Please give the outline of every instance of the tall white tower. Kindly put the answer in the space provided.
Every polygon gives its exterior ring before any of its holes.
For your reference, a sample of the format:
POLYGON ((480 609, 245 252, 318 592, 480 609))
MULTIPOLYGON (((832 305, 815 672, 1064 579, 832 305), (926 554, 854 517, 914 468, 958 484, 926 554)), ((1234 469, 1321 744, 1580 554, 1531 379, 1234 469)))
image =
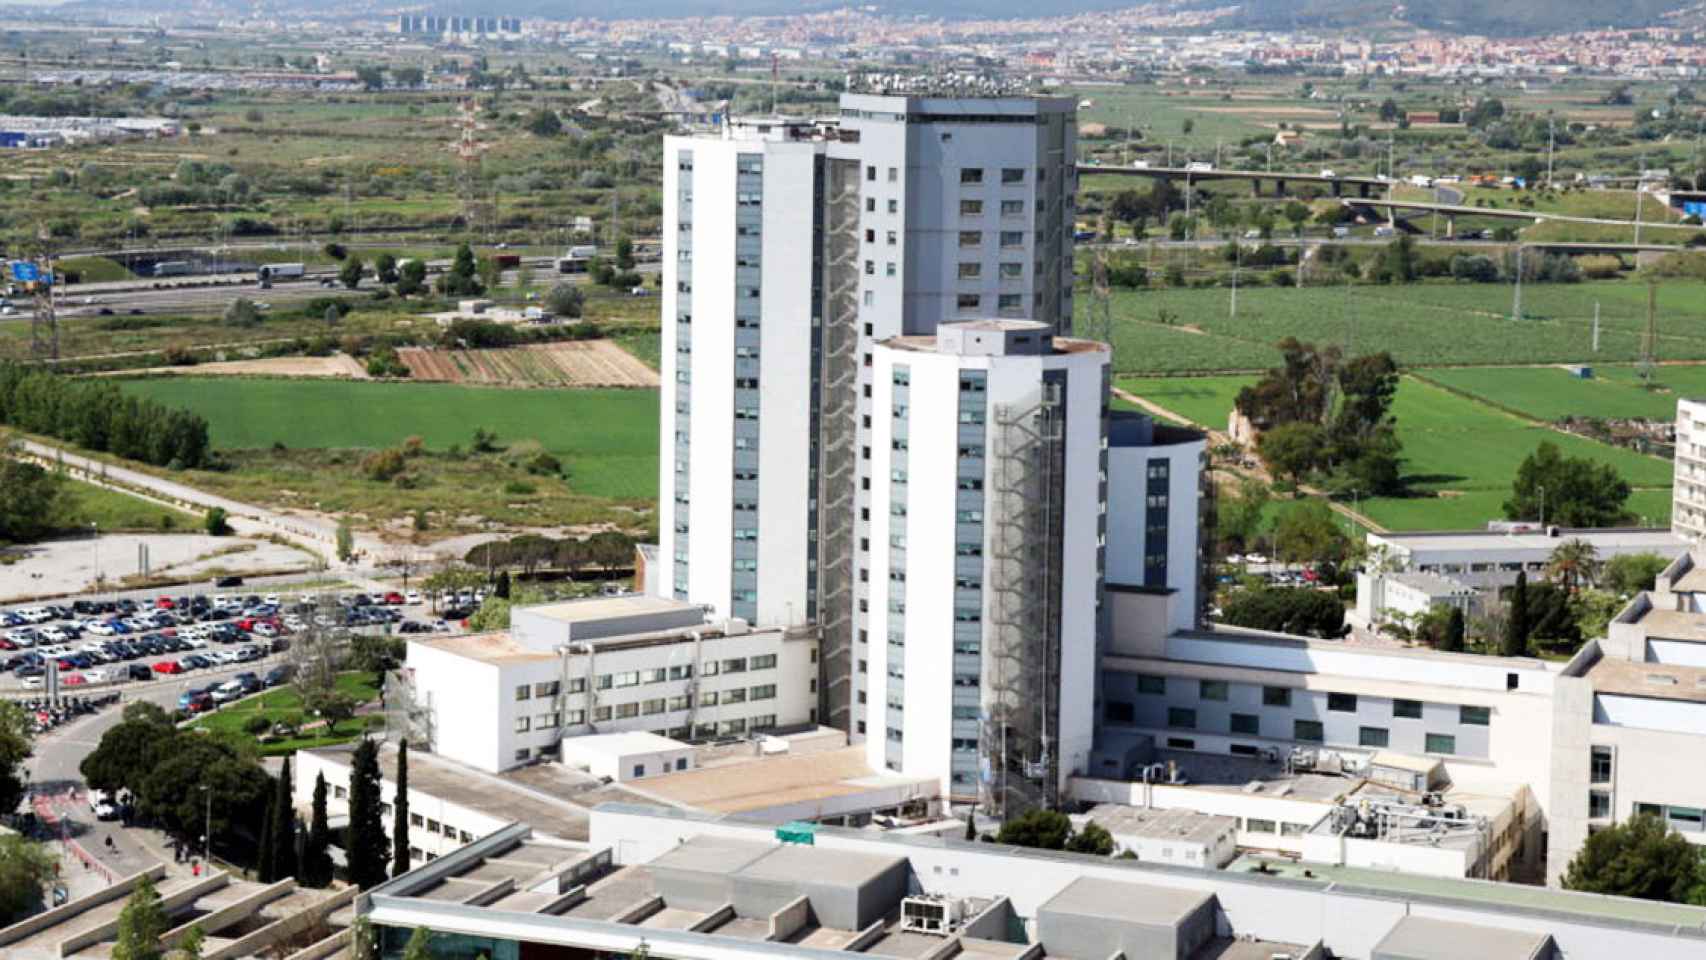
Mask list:
POLYGON ((1087 772, 1093 736, 1106 516, 1108 348, 1100 343, 1053 336, 1049 323, 994 319, 943 324, 934 336, 891 337, 874 347, 872 404, 868 642, 867 753, 872 766, 941 779, 945 796, 995 812, 1056 803, 1068 775, 1087 772))

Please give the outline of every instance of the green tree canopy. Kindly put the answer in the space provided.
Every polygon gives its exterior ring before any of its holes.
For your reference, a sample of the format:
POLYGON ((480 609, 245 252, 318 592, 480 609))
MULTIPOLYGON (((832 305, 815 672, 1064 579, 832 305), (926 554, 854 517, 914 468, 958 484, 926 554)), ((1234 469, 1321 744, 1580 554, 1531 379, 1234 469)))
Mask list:
POLYGON ((1238 592, 1224 605, 1222 621, 1232 625, 1284 633, 1325 637, 1337 637, 1343 633, 1345 609, 1335 595, 1312 589, 1261 587, 1238 592))
POLYGON ((1604 565, 1602 574, 1603 586, 1621 596, 1655 588, 1656 577, 1672 562, 1665 557, 1651 553, 1621 554, 1611 557, 1604 565))
POLYGON ((160 960, 163 954, 159 941, 161 936, 170 928, 170 921, 162 905, 160 896, 152 878, 144 875, 132 890, 118 918, 117 935, 111 955, 114 960, 160 960))
POLYGON ((1537 520, 1568 527, 1606 527, 1629 521, 1630 515, 1624 506, 1631 492, 1630 486, 1611 465, 1580 457, 1566 457, 1555 443, 1544 441, 1522 461, 1513 484, 1511 497, 1503 505, 1505 516, 1513 520, 1537 520))
POLYGON ((1628 820, 1591 833, 1566 870, 1562 885, 1571 890, 1652 900, 1706 904, 1706 874, 1700 849, 1666 826, 1659 817, 1643 813, 1628 820))
POLYGON ((384 830, 381 806, 381 773, 378 761, 378 743, 371 739, 363 739, 352 755, 349 789, 350 822, 346 830, 345 848, 347 859, 347 872, 350 882, 365 890, 384 881, 388 877, 389 845, 384 830))
POLYGON ((41 904, 44 887, 53 879, 56 860, 47 848, 15 834, 0 836, 0 927, 20 919, 41 904))

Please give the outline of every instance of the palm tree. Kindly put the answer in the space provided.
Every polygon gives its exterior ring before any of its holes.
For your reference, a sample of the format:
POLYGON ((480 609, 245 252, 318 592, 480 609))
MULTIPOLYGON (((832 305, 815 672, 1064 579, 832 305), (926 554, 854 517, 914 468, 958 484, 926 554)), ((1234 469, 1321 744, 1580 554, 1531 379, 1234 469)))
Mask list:
POLYGON ((1600 572, 1601 564, 1594 546, 1583 539, 1571 539, 1559 545, 1551 554, 1547 563, 1547 573, 1549 577, 1563 586, 1572 596, 1580 586, 1594 584, 1600 572))

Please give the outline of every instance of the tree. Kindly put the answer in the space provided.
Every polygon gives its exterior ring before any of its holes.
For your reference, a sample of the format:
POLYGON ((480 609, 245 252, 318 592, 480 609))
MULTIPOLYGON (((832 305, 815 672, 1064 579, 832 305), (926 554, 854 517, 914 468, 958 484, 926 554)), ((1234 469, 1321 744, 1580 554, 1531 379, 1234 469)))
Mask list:
POLYGON ((1238 592, 1223 607, 1222 622, 1232 625, 1275 632, 1326 637, 1339 637, 1344 630, 1344 606, 1334 595, 1317 590, 1296 588, 1259 587, 1238 592))
POLYGON ((1281 424, 1262 433, 1257 444, 1257 449, 1265 462, 1276 472, 1290 477, 1293 483, 1299 483, 1322 462, 1326 449, 1326 438, 1323 428, 1316 424, 1302 421, 1294 421, 1281 424))
POLYGON ((333 688, 332 690, 317 690, 305 696, 303 702, 306 708, 326 721, 328 725, 328 732, 335 735, 338 724, 354 717, 357 705, 354 698, 333 688))
POLYGON ((387 876, 388 853, 381 812, 381 775, 378 762, 378 743, 371 739, 363 739, 352 755, 349 789, 349 821, 344 846, 347 858, 347 874, 350 882, 364 890, 384 881, 387 876))
POLYGON ((337 557, 341 562, 348 563, 354 560, 356 553, 353 530, 348 519, 340 516, 335 533, 335 542, 337 557))
POLYGON ((377 91, 383 89, 385 83, 384 78, 385 69, 381 66, 373 65, 361 65, 356 68, 356 77, 366 91, 377 91))
POLYGON ((327 786, 323 772, 317 775, 315 787, 313 792, 310 825, 305 844, 299 878, 306 887, 323 888, 329 885, 333 878, 333 865, 329 854, 330 838, 327 811, 327 786))
POLYGON ((433 960, 431 945, 432 934, 426 927, 416 927, 405 945, 403 953, 403 960, 433 960))
POLYGON ((615 247, 615 259, 618 270, 626 272, 634 269, 636 262, 634 256, 633 241, 626 235, 622 235, 617 239, 615 247))
POLYGON ((511 581, 508 571, 501 571, 498 575, 494 589, 494 595, 498 598, 507 600, 510 599, 511 589, 511 581))
POLYGON ((966 818, 966 827, 963 839, 968 842, 973 842, 977 840, 977 835, 975 821, 975 811, 968 811, 966 818))
POLYGON ((1604 585, 1613 592, 1620 595, 1629 595, 1640 591, 1653 589, 1658 575, 1669 565, 1670 561, 1664 557, 1653 553, 1619 554, 1605 563, 1602 574, 1604 585))
POLYGON ((296 819, 293 794, 293 781, 290 756, 286 756, 276 782, 276 789, 274 794, 270 841, 273 851, 275 880, 296 876, 299 866, 296 851, 296 819))
POLYGON ((17 809, 25 794, 28 773, 23 764, 32 754, 32 733, 31 718, 17 702, 0 700, 0 810, 12 811, 17 809))
POLYGON ((279 813, 276 795, 268 800, 265 816, 260 836, 260 843, 256 860, 256 870, 259 881, 263 883, 273 883, 279 879, 276 869, 276 848, 274 842, 275 831, 274 826, 279 813))
POLYGON ((170 921, 164 909, 153 879, 145 874, 138 880, 118 918, 116 941, 111 952, 112 960, 160 960, 163 954, 159 942, 160 938, 170 927, 170 921))
POLYGON ((526 123, 526 129, 532 134, 539 137, 555 137, 561 134, 563 128, 561 120, 556 111, 548 107, 541 107, 530 114, 526 123))
POLYGON ((374 266, 376 280, 381 283, 390 284, 396 283, 398 279, 397 264, 395 256, 388 252, 382 252, 376 257, 374 266))
POLYGON ((411 88, 418 87, 424 82, 424 71, 419 67, 403 66, 391 68, 392 81, 398 86, 411 88))
POLYGON ((1275 520, 1273 538, 1277 557, 1285 563, 1341 563, 1347 551, 1348 543, 1342 524, 1324 500, 1310 499, 1292 503, 1275 520))
POLYGON ((583 314, 584 295, 577 285, 566 281, 554 284, 544 297, 544 306, 555 316, 568 318, 578 318, 583 314))
POLYGON ((230 535, 232 531, 226 511, 221 507, 211 507, 204 518, 204 527, 208 535, 217 537, 230 535))
POLYGON ((1283 214, 1286 220, 1291 223, 1294 235, 1301 236, 1303 228, 1311 216, 1311 211, 1309 206, 1297 200, 1289 200, 1283 208, 1283 214))
POLYGON ((395 292, 400 296, 408 296, 416 294, 425 289, 426 266, 424 262, 418 258, 405 261, 400 266, 395 284, 395 292))
POLYGON ((344 263, 338 274, 339 281, 348 289, 356 289, 359 285, 363 276, 365 265, 359 256, 350 256, 344 263))
POLYGON ((169 956, 169 960, 202 960, 206 938, 206 934, 201 924, 195 922, 179 941, 176 947, 169 956))
POLYGON ((4 450, 0 450, 0 542, 29 542, 39 539, 51 532, 62 494, 61 478, 55 473, 35 464, 7 458, 4 450))
POLYGON ((239 297, 232 301, 226 308, 223 314, 223 321, 226 325, 244 328, 256 326, 261 322, 261 317, 253 302, 247 298, 239 297))
POLYGON ((1445 633, 1437 649, 1448 652, 1460 652, 1464 649, 1466 634, 1466 626, 1464 614, 1462 608, 1454 605, 1451 609, 1445 633))
POLYGON ((82 759, 78 771, 91 788, 113 793, 123 790, 139 793, 144 776, 155 767, 177 734, 172 720, 156 707, 157 717, 139 710, 133 714, 132 709, 142 704, 128 705, 122 721, 105 732, 96 748, 82 759))
POLYGON ((1544 441, 1520 464, 1512 489, 1512 497, 1503 504, 1504 515, 1511 520, 1537 520, 1572 527, 1604 527, 1626 522, 1630 516, 1623 506, 1632 492, 1630 486, 1611 465, 1596 462, 1585 457, 1565 457, 1555 443, 1544 441))
POLYGON ((1066 841, 1065 849, 1070 852, 1106 857, 1113 855, 1116 845, 1112 835, 1103 826, 1089 821, 1081 831, 1075 833, 1066 841))
POLYGON ((409 826, 408 777, 408 742, 406 738, 399 741, 396 781, 396 790, 393 805, 392 846, 392 876, 400 876, 411 869, 409 826))
POLYGON ((465 242, 458 247, 450 269, 438 279, 438 287, 441 293, 450 296, 478 296, 485 290, 478 277, 478 265, 470 246, 465 242))
POLYGON ((1511 593, 1509 614, 1504 634, 1501 640, 1501 655, 1509 657, 1526 656, 1531 626, 1526 572, 1519 571, 1511 593))
POLYGON ((1235 492, 1225 494, 1220 498, 1216 512, 1216 534, 1226 550, 1241 552, 1254 545, 1258 539, 1267 508, 1272 498, 1269 486, 1254 477, 1241 477, 1235 492))
POLYGON ((1601 566, 1596 549, 1591 543, 1579 538, 1572 538, 1557 546, 1548 558, 1546 569, 1548 577, 1558 583, 1572 597, 1580 587, 1592 585, 1597 582, 1601 566))
POLYGON ((1593 831, 1567 868, 1561 885, 1571 890, 1660 901, 1683 902, 1700 898, 1702 891, 1702 853, 1679 833, 1670 830, 1660 818, 1651 814, 1639 814, 1624 822, 1593 831))
POLYGON ((44 888, 53 878, 57 862, 51 853, 42 845, 15 834, 0 835, 0 925, 10 924, 31 912, 40 905, 44 888))
POLYGON ((255 758, 251 742, 230 738, 203 736, 184 730, 160 746, 157 763, 142 775, 138 800, 140 810, 174 836, 193 842, 211 828, 211 837, 231 847, 252 850, 259 844, 259 831, 274 784, 255 758))
POLYGON ((1063 850, 1072 832, 1071 822, 1066 814, 1056 811, 1040 809, 1032 809, 1003 823, 996 837, 997 843, 1049 850, 1063 850))

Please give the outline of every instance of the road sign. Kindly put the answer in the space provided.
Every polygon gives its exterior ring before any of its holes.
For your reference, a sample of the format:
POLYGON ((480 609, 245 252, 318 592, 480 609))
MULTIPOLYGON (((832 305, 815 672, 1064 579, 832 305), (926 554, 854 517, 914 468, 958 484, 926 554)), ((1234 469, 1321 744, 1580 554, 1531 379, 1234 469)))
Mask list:
POLYGON ((40 275, 36 265, 27 261, 12 261, 9 266, 12 279, 19 282, 33 282, 39 279, 40 275))

